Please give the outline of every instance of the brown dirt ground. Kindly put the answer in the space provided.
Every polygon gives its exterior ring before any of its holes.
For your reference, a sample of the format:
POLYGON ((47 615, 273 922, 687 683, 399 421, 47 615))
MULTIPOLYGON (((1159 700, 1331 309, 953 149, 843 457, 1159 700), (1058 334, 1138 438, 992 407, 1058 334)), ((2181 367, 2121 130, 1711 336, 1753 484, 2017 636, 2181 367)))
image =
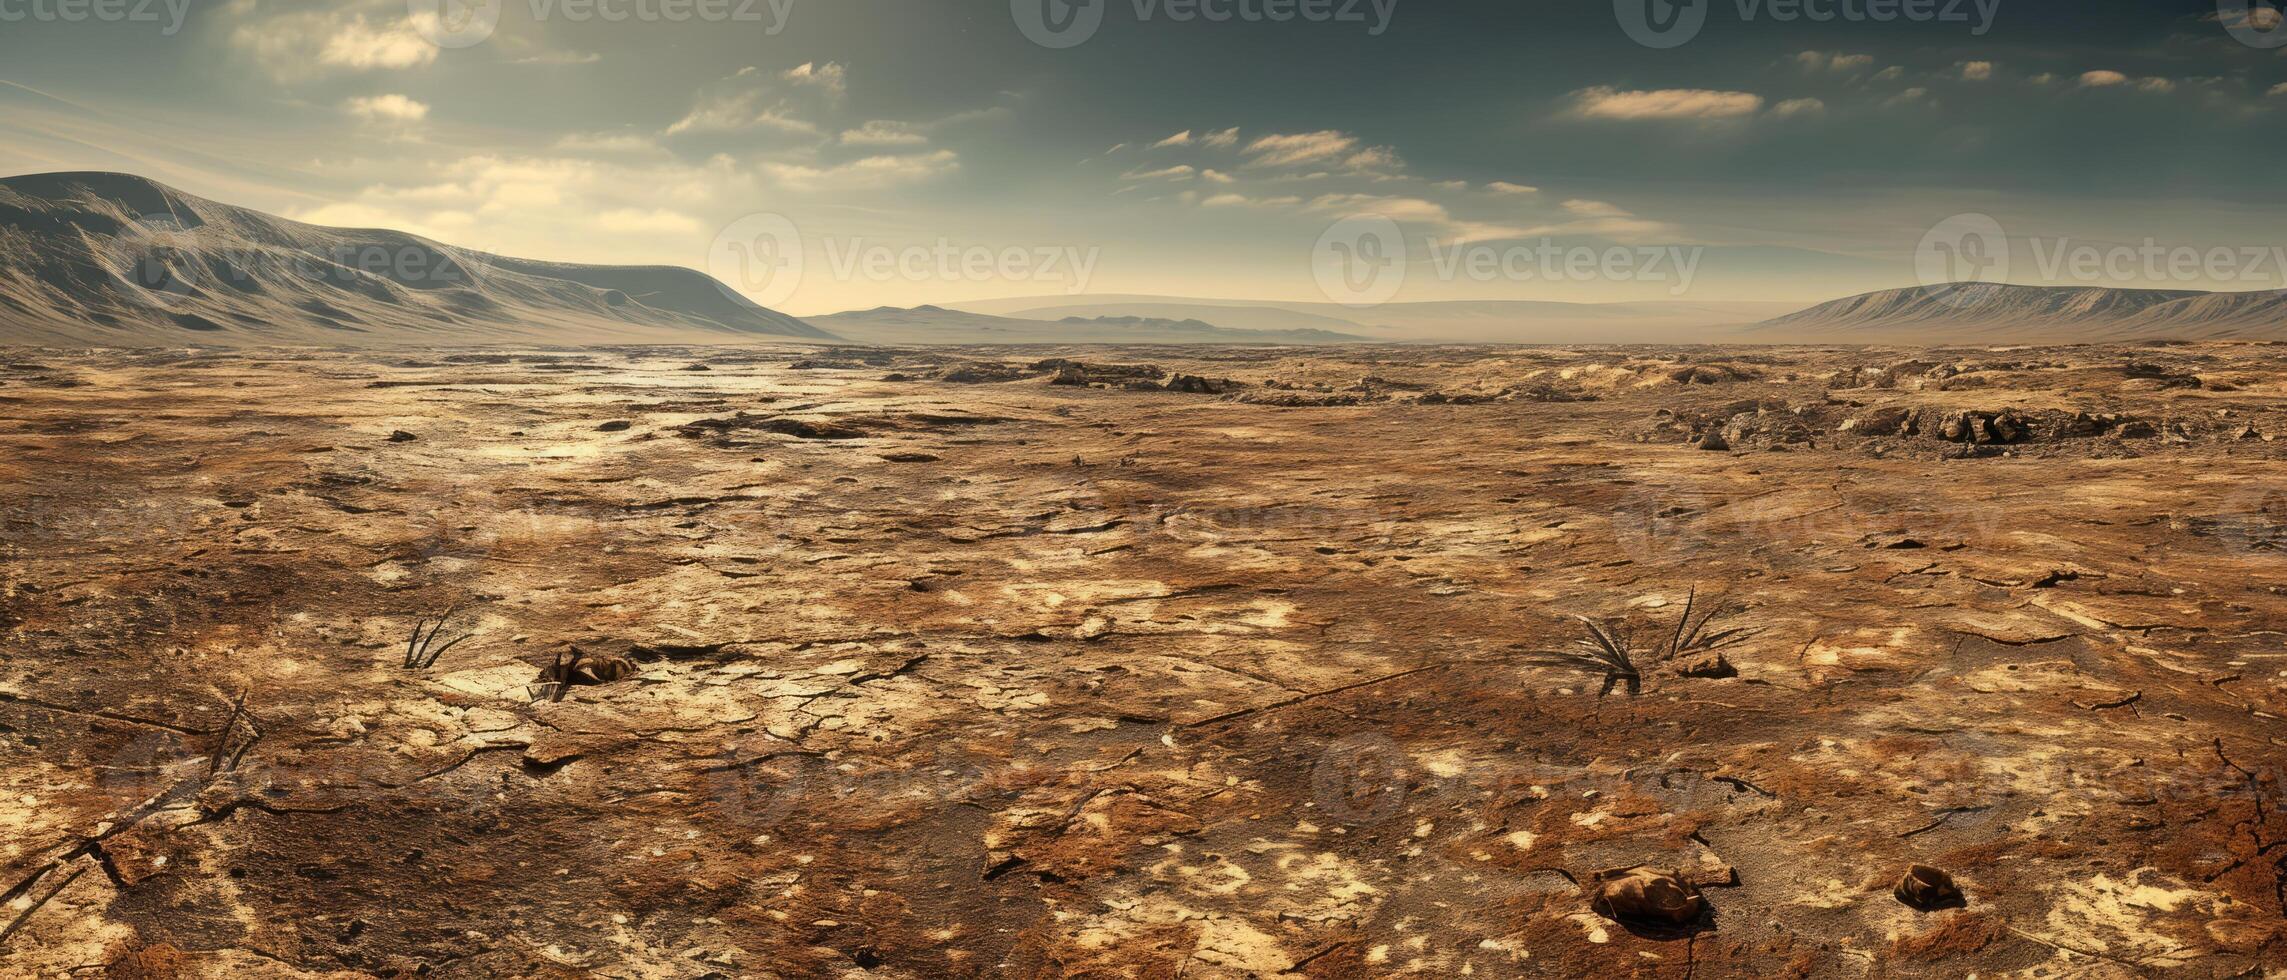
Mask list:
POLYGON ((1882 976, 2237 976, 2286 964, 2287 810, 2279 809, 2287 662, 2287 347, 2186 345, 2022 350, 1417 348, 0 352, 0 975, 577 977, 1882 976), (1725 652, 1737 676, 1705 679, 1651 666, 1640 696, 1597 697, 1601 676, 1537 664, 1599 616, 1663 637, 1692 593, 1759 632, 1725 652), (1672 933, 1600 919, 1574 882, 1638 863, 1669 867, 1705 887, 1709 916, 1672 933), (1889 893, 1910 862, 1950 870, 1968 906, 1916 913, 1889 893), (633 663, 633 676, 554 693, 539 674, 569 649, 633 663), (403 665, 416 619, 450 611, 439 660, 403 665))

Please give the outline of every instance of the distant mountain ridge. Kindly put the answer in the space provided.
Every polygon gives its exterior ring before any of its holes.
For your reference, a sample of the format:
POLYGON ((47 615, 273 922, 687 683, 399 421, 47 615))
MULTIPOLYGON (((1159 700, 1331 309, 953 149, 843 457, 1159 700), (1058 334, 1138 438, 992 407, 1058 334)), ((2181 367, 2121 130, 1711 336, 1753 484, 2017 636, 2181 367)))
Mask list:
POLYGON ((196 197, 139 176, 82 171, 0 178, 0 343, 112 346, 271 344, 376 345, 407 344, 720 342, 757 339, 834 339, 803 321, 754 304, 703 273, 679 267, 578 265, 507 257, 449 246, 403 232, 314 226, 196 197))
POLYGON ((2287 339, 2287 290, 2220 292, 2080 286, 2035 286, 1974 282, 1882 290, 1831 301, 1760 323, 1757 328, 1778 331, 1856 332, 1925 335, 1968 332, 2047 340, 2065 337, 2093 342, 2141 339, 2287 339))
POLYGON ((1295 345, 1355 343, 1368 341, 1366 337, 1313 328, 1267 330, 1226 328, 1200 320, 1128 316, 1037 318, 1000 316, 926 305, 909 308, 883 307, 810 318, 852 341, 885 344, 1250 344, 1295 345))

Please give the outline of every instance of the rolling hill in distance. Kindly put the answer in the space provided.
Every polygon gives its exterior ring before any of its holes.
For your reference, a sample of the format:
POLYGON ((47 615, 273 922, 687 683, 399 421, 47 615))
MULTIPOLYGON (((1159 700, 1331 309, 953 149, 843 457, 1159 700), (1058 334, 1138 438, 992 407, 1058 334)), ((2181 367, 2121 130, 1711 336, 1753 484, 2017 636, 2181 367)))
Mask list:
POLYGON ((762 339, 833 339, 804 321, 755 305, 701 272, 677 267, 593 266, 518 259, 461 249, 396 231, 323 228, 206 200, 130 174, 86 172, 0 178, 0 342, 92 346, 312 344, 323 345, 717 342, 762 339))
POLYGON ((2224 292, 2073 286, 2040 286, 1971 282, 1884 290, 1839 299, 1767 321, 1745 335, 1831 340, 1866 338, 1866 342, 2107 342, 2148 340, 2287 340, 2287 290, 2224 292))

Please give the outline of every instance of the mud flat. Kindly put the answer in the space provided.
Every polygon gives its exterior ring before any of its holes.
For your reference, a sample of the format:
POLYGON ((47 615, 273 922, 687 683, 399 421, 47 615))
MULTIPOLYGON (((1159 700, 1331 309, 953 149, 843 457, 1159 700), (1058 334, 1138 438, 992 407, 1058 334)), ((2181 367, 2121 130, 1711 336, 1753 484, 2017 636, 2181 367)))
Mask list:
POLYGON ((2287 348, 2243 344, 1995 349, 1225 348, 0 351, 0 974, 149 976, 1427 976, 2238 975, 2281 962, 2287 823, 2279 781, 2287 695, 2287 348), (1675 922, 1603 915, 1688 891, 1675 922))

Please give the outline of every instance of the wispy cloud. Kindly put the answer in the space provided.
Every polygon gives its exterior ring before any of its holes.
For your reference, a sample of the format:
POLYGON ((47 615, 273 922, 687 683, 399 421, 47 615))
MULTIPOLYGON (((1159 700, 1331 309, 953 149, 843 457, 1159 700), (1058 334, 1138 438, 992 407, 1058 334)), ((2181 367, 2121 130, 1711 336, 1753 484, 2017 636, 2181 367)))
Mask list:
POLYGON ((354 116, 364 120, 400 124, 418 123, 426 119, 431 108, 427 105, 399 94, 387 94, 378 96, 352 98, 345 105, 345 110, 354 116))
POLYGON ((1606 86, 1599 86, 1574 92, 1572 114, 1585 118, 1617 120, 1721 120, 1751 116, 1760 111, 1764 101, 1761 96, 1745 92, 1702 89, 1671 89, 1644 91, 1625 91, 1606 86))

